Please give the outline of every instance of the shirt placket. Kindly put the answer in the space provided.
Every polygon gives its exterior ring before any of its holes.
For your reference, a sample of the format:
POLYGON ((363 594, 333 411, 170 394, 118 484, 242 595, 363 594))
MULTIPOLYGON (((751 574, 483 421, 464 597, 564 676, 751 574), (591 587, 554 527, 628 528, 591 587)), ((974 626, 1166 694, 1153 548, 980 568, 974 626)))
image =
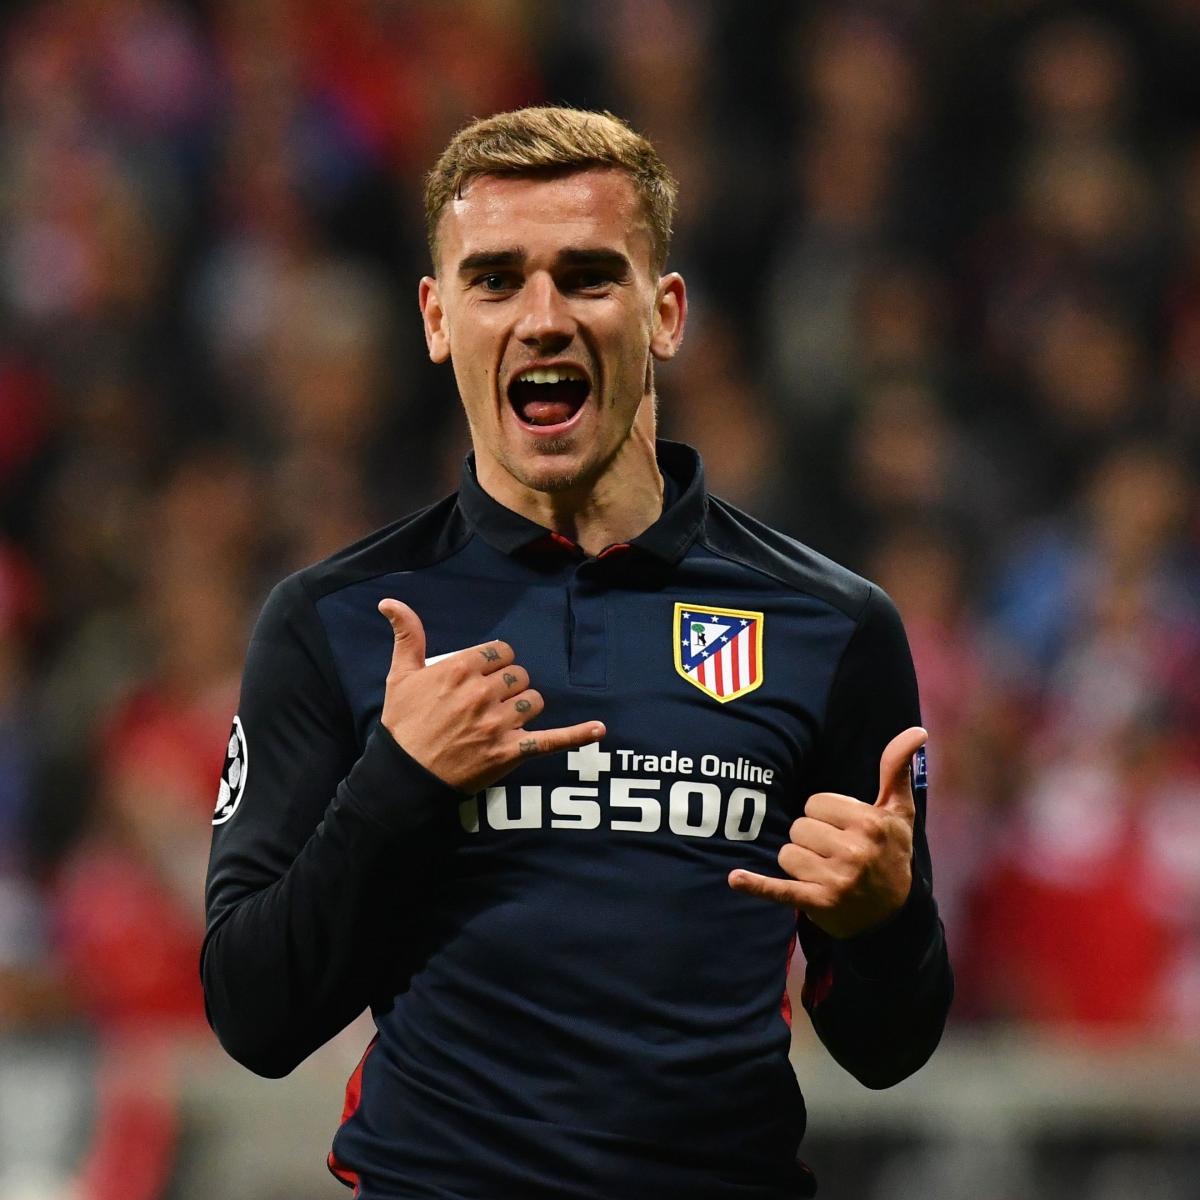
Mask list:
POLYGON ((608 687, 608 622, 609 590, 600 577, 600 563, 595 560, 583 561, 576 567, 568 587, 568 679, 572 686, 601 688, 608 687))

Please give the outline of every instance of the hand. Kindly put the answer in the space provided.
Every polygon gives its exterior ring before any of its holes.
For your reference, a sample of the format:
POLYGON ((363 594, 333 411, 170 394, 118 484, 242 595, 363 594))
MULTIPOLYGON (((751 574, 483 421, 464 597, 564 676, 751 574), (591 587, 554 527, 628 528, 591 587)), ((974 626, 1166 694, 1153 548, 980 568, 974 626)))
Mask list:
POLYGON ((851 797, 833 793, 818 793, 807 799, 805 814, 792 824, 789 842, 780 849, 778 862, 791 878, 784 880, 740 870, 731 871, 728 882, 733 889, 796 907, 817 926, 836 938, 852 937, 882 923, 905 903, 912 885, 911 862, 915 814, 910 772, 911 758, 928 738, 924 728, 910 727, 891 740, 881 755, 879 795, 872 806, 851 797))
POLYGON ((386 682, 381 722, 405 752, 445 783, 466 793, 475 793, 507 774, 524 758, 558 752, 591 743, 606 735, 604 725, 596 721, 550 730, 529 731, 522 727, 543 712, 543 697, 529 686, 528 671, 515 663, 512 647, 498 640, 457 652, 430 666, 425 665, 425 634, 418 616, 408 605, 393 599, 383 599, 377 608, 390 622, 394 636, 393 655, 386 682))

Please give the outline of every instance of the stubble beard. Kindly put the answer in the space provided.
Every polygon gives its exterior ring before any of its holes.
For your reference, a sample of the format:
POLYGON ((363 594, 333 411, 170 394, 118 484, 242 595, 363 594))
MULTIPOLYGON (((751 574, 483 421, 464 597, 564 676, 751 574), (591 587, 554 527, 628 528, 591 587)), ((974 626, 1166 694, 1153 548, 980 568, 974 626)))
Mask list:
MULTIPOLYGON (((563 467, 558 473, 545 475, 540 472, 535 476, 530 472, 521 469, 519 465, 509 463, 508 472, 529 490, 551 494, 571 492, 596 474, 595 467, 591 471, 585 467, 572 469, 563 467)), ((568 453, 571 448, 570 438, 561 438, 540 443, 537 450, 538 457, 543 460, 568 453)))
MULTIPOLYGON (((557 472, 545 473, 529 469, 533 464, 510 461, 504 464, 509 474, 530 490, 547 494, 562 494, 589 488, 602 476, 627 442, 632 432, 632 426, 609 453, 569 466, 564 463, 557 472)), ((573 437, 568 436, 539 442, 535 450, 537 464, 549 467, 556 456, 570 455, 578 447, 573 437)))
MULTIPOLYGON (((636 409, 634 417, 611 451, 572 468, 563 467, 559 473, 547 476, 540 472, 535 476, 514 456, 507 456, 502 464, 509 475, 531 491, 557 495, 592 487, 618 457, 633 437, 636 420, 636 409)), ((574 435, 539 441, 535 448, 536 459, 540 462, 562 455, 569 455, 576 446, 574 435)), ((651 401, 657 413, 657 398, 651 390, 651 401)))

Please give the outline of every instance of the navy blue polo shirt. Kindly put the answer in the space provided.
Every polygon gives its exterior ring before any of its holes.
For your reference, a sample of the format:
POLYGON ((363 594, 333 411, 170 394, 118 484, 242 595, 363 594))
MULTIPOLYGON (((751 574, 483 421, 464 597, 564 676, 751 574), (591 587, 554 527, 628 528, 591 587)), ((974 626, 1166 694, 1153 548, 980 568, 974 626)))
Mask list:
POLYGON ((785 977, 797 934, 806 960, 804 1005, 831 1054, 869 1086, 887 1086, 917 1069, 937 1045, 953 988, 924 835, 924 788, 918 786, 913 888, 906 906, 882 928, 839 942, 790 909, 732 891, 725 880, 733 867, 781 876, 775 857, 810 793, 830 790, 874 801, 883 746, 920 717, 911 657, 895 608, 878 588, 707 494, 699 457, 687 446, 658 444, 667 497, 661 517, 638 537, 594 556, 500 505, 480 487, 469 459, 458 493, 285 580, 272 591, 253 635, 215 812, 202 969, 209 1019, 228 1052, 261 1075, 282 1076, 369 1006, 378 1032, 351 1080, 328 1166, 366 1200, 418 1197, 585 1200, 811 1196, 815 1182, 797 1157, 806 1114, 790 1062, 785 977), (536 728, 602 720, 607 737, 575 751, 528 760, 476 797, 458 793, 415 762, 379 723, 393 634, 376 607, 387 596, 409 603, 424 623, 430 660, 497 637, 509 642, 547 704, 536 728))

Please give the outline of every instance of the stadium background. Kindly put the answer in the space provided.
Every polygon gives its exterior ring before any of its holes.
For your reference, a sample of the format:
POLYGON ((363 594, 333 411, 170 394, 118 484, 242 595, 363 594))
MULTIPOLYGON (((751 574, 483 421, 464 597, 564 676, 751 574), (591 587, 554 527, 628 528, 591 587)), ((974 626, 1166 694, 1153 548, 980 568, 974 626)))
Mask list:
POLYGON ((51 0, 7 6, 0 33, 0 1198, 334 1197, 321 1162, 364 1031, 356 1026, 284 1083, 263 1084, 223 1061, 203 1023, 196 968, 208 823, 248 630, 270 582, 451 487, 466 440, 449 373, 426 364, 414 299, 423 251, 419 175, 467 117, 547 99, 615 110, 654 138, 683 185, 672 263, 689 279, 694 313, 684 351, 660 376, 664 431, 703 450, 713 489, 884 584, 910 629, 931 740, 930 843, 960 991, 943 1051, 916 1080, 876 1096, 839 1077, 799 1028, 795 1056, 813 1108, 809 1153, 830 1199, 883 1200, 1191 1200, 1200 1194, 1200 528, 1200 8, 1187 0, 1062 6, 1007 0, 818 3, 640 0, 388 2, 384 0, 51 0))

